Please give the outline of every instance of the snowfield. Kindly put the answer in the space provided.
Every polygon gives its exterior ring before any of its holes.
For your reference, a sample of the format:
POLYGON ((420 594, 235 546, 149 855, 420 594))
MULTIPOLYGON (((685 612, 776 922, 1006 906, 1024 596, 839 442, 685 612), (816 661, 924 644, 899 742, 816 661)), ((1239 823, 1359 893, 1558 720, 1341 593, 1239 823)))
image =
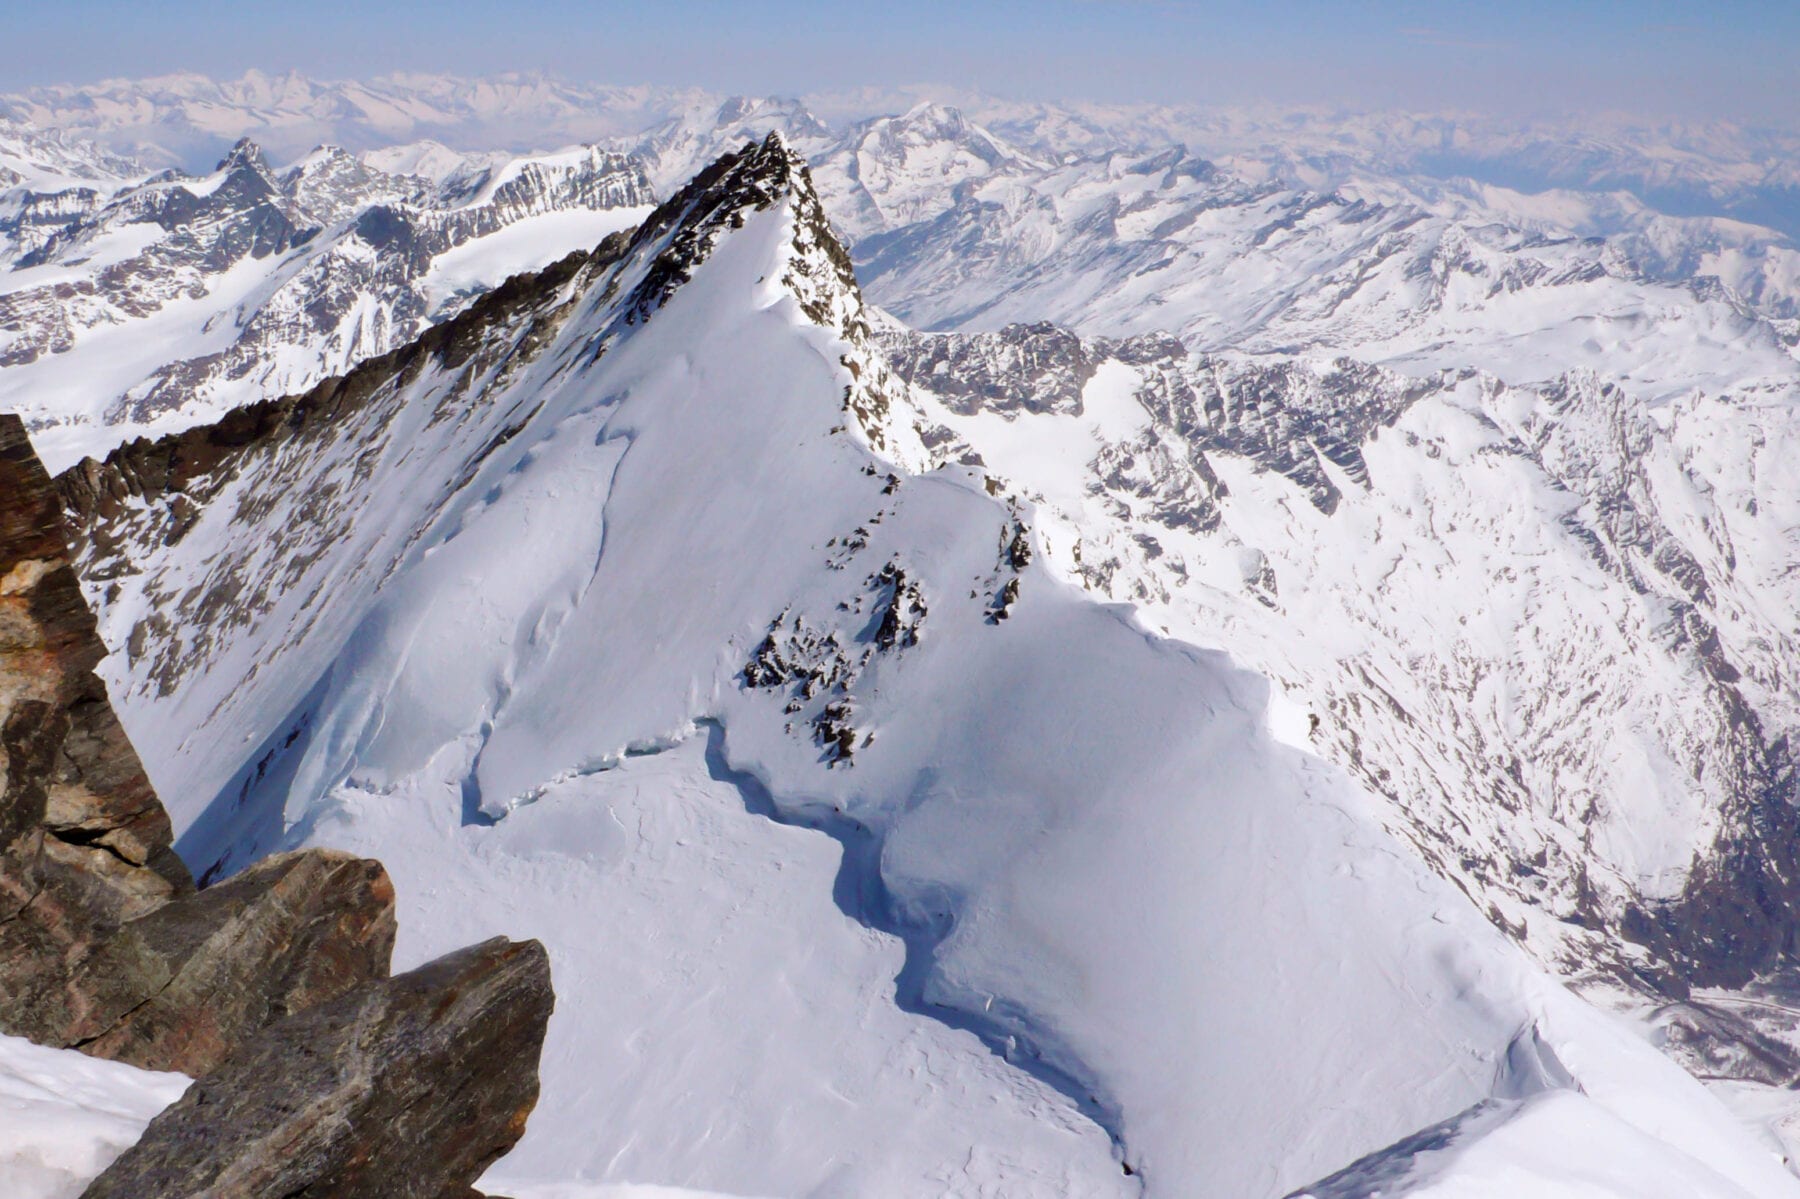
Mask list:
POLYGON ((144 1071, 124 1064, 92 1058, 76 1051, 45 1048, 16 1037, 0 1036, 0 1191, 10 1199, 74 1199, 111 1161, 138 1139, 146 1123, 183 1093, 191 1080, 182 1075, 144 1071))
MULTIPOLYGON (((106 583, 94 583, 114 696, 198 870, 217 876, 276 848, 319 843, 381 856, 400 884, 403 965, 492 929, 549 943, 559 991, 541 1103, 525 1141, 491 1178, 789 1194, 1281 1196, 1380 1153, 1393 1186, 1504 1186, 1578 1142, 1598 1194, 1800 1195, 1776 1153, 1628 1027, 1576 1000, 1382 826, 1383 804, 1343 771, 1270 735, 1270 685, 1226 656, 1153 633, 1131 606, 1101 603, 1051 570, 1036 506, 995 496, 983 470, 930 463, 797 158, 773 138, 639 232, 386 380, 342 415, 255 450, 200 484, 172 544, 166 496, 136 505, 120 524, 106 583), (1460 1118, 1450 1149, 1421 1152, 1406 1138, 1460 1118)), ((1093 419, 1115 434, 1136 418, 1111 377, 1093 419)))

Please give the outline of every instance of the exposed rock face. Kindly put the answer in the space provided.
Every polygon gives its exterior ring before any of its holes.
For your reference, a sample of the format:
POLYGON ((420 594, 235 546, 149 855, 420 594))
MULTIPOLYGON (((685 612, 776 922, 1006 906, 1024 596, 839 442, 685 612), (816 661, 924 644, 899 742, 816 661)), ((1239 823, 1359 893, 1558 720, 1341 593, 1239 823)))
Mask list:
POLYGON ((281 1196, 285 1199, 427 1199, 467 1195, 476 1178, 519 1139, 538 1095, 536 1066, 553 1001, 547 957, 540 943, 495 939, 450 954, 404 975, 370 984, 266 1029, 151 1123, 140 1143, 121 1156, 86 1192, 87 1199, 281 1196))
POLYGON ((1075 333, 1049 324, 1014 324, 997 331, 938 337, 918 337, 895 328, 882 340, 897 373, 908 383, 931 391, 955 412, 966 416, 982 411, 1009 413, 1022 409, 1035 414, 1078 414, 1082 411, 1081 392, 1097 366, 1075 333))
POLYGON ((203 1073, 260 1027, 386 973, 394 936, 393 891, 380 865, 324 850, 270 859, 219 887, 199 892, 172 848, 171 825, 93 670, 105 652, 68 560, 59 502, 17 416, 0 421, 0 613, 0 1030, 156 1069, 203 1073))
MULTIPOLYGON (((128 920, 193 890, 193 882, 171 849, 171 827, 92 670, 105 653, 67 557, 60 506, 16 416, 0 417, 0 556, 0 962, 18 963, 25 943, 57 961, 91 939, 94 924, 128 920)), ((0 975, 0 1012, 12 1006, 15 979, 0 975)))

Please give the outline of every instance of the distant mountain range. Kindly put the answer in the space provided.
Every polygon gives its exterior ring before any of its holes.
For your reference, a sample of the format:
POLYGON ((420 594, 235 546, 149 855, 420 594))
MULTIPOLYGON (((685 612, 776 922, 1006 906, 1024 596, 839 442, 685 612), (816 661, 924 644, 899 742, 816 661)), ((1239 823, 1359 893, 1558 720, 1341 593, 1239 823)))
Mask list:
POLYGON ((1791 1196, 1800 1144, 1800 789, 1800 257, 1785 215, 1800 144, 1778 130, 1519 126, 1472 118, 1023 104, 988 97, 873 93, 795 99, 577 85, 537 76, 330 83, 256 75, 43 89, 0 102, 0 404, 25 416, 77 533, 74 561, 112 654, 101 668, 198 876, 225 878, 276 849, 321 844, 380 856, 395 873, 420 956, 499 930, 543 937, 560 980, 540 1111, 513 1164, 526 1173, 797 1194, 1219 1195, 1448 1196, 1567 1183, 1613 1199, 1791 1196))
MULTIPOLYGON (((1266 174, 1290 185, 1329 190, 1360 173, 1472 179, 1518 190, 1624 191, 1669 216, 1721 216, 1800 233, 1800 131, 1709 122, 1646 122, 1623 116, 1523 123, 1472 115, 1266 107, 1226 109, 1181 106, 1022 102, 955 87, 923 86, 909 89, 864 89, 802 97, 807 108, 838 128, 929 101, 954 107, 1009 141, 1040 157, 1155 149, 1177 143, 1246 175, 1266 174)), ((253 138, 278 160, 292 159, 322 143, 357 150, 433 138, 459 149, 540 150, 567 143, 608 141, 716 110, 726 97, 695 88, 593 85, 536 72, 483 77, 401 74, 363 81, 332 81, 252 71, 233 81, 192 74, 33 89, 0 97, 0 115, 86 137, 154 165, 203 169, 241 137, 253 138)))

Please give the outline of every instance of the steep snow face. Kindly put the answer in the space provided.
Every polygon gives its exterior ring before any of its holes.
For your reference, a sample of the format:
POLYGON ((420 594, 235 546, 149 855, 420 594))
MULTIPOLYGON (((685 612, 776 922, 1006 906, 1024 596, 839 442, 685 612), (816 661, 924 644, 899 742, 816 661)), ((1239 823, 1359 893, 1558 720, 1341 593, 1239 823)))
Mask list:
MULTIPOLYGON (((1277 681, 1291 739, 1333 759, 1392 805, 1385 821, 1545 961, 1574 979, 1627 983, 1655 999, 1686 999, 1688 983, 1740 987, 1792 960, 1792 744, 1800 723, 1791 678, 1800 640, 1791 556, 1800 536, 1791 463, 1800 444, 1792 389, 1750 389, 1650 408, 1626 390, 1582 373, 1523 389, 1468 370, 1415 379, 1344 360, 1320 367, 1190 354, 1172 339, 1084 340, 1050 326, 1016 327, 994 334, 924 335, 893 328, 883 335, 941 462, 982 461, 1006 492, 1032 502, 1052 568, 1099 594, 1135 605, 1151 627, 1229 651, 1277 681)), ((1705 1073, 1739 1071, 1780 1083, 1797 1064, 1786 1009, 1713 993, 1719 1012, 1664 1008, 1674 1046, 1705 1073)))
POLYGON ((70 193, 29 193, 19 202, 31 211, 14 222, 11 270, 0 276, 0 403, 25 415, 52 467, 106 451, 127 437, 201 423, 252 399, 297 390, 398 345, 514 272, 540 266, 640 220, 649 207, 649 184, 632 160, 590 148, 524 160, 464 164, 440 185, 375 169, 338 149, 318 149, 285 172, 276 173, 255 146, 242 142, 213 174, 196 180, 169 174, 75 205, 44 211, 70 193))
POLYGON ((497 291, 411 348, 297 400, 246 411, 218 438, 140 447, 65 481, 86 519, 84 568, 116 656, 110 683, 195 863, 212 875, 297 841, 378 851, 405 882, 408 953, 422 956, 493 918, 557 945, 559 1007, 542 1108, 548 1123, 519 1166, 556 1179, 774 1187, 785 1193, 1277 1195, 1477 1103, 1561 1090, 1753 1195, 1794 1195, 1795 1182, 1682 1072, 1564 994, 1377 824, 1377 808, 1345 775, 1269 735, 1267 684, 1216 654, 1157 637, 1048 572, 1032 508, 1000 502, 979 470, 902 471, 929 451, 870 338, 849 266, 796 157, 774 138, 707 171, 630 236, 497 291), (821 833, 840 843, 834 914, 819 908, 831 862, 821 833), (865 1045, 820 1050, 849 1012, 865 1045), (721 994, 745 994, 740 1025, 720 1026, 721 994))

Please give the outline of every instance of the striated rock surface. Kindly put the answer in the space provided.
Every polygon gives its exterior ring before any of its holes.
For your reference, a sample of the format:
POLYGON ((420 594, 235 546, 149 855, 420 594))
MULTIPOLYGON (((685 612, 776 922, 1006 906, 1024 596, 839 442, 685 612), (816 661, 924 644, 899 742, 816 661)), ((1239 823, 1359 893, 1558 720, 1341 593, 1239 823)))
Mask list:
POLYGON ((171 825, 93 670, 105 653, 69 562, 59 502, 17 416, 0 416, 0 656, 0 1031, 161 1070, 202 1073, 261 1027, 386 973, 395 931, 393 890, 379 864, 318 849, 270 859, 217 887, 200 892, 172 848, 171 825))
POLYGON ((428 1199, 469 1195, 474 1180, 519 1139, 538 1096, 536 1067, 553 1001, 547 956, 541 944, 495 938, 386 981, 370 984, 266 1029, 151 1123, 140 1143, 121 1156, 86 1192, 86 1199, 281 1196, 285 1199, 428 1199))
POLYGON ((260 1029, 387 973, 395 934, 394 891, 380 863, 325 849, 270 857, 224 882, 126 925, 78 967, 72 979, 80 995, 109 997, 117 1010, 91 1008, 63 1038, 97 1056, 122 1059, 150 1069, 204 1073, 260 1029))

